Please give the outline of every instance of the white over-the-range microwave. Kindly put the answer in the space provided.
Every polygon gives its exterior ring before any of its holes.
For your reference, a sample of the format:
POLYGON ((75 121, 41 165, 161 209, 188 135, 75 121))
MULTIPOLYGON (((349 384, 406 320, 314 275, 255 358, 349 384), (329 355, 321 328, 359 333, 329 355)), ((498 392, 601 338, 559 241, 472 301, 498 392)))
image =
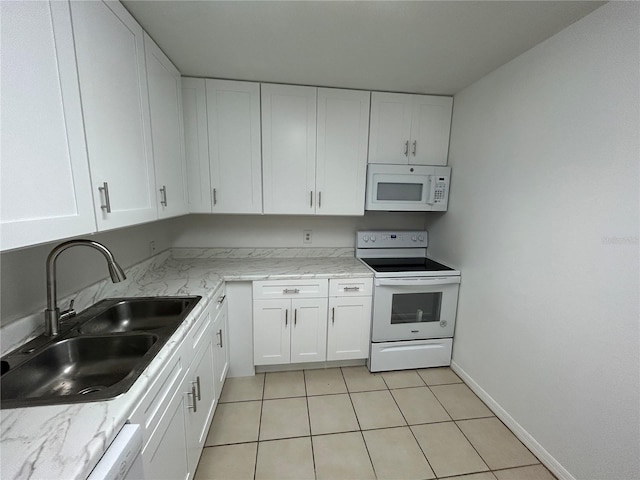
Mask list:
POLYGON ((414 165, 368 164, 365 210, 400 211, 446 211, 447 209, 451 171, 451 167, 414 165))

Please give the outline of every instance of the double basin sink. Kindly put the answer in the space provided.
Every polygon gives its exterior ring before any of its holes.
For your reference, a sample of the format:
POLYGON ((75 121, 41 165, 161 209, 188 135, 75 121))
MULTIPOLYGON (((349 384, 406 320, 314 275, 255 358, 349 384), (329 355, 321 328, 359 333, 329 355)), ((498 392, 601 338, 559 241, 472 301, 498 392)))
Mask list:
POLYGON ((195 306, 201 297, 151 297, 107 299, 95 304, 67 322, 61 335, 54 337, 40 336, 0 359, 1 370, 0 383, 0 408, 13 408, 64 403, 75 403, 111 399, 128 390, 195 306))

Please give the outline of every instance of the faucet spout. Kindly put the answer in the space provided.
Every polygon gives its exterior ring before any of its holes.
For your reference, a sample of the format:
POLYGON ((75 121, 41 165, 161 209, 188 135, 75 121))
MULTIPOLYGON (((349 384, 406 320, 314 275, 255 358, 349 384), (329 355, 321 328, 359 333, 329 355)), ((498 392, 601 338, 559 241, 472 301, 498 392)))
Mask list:
POLYGON ((60 318, 61 314, 57 304, 56 271, 56 260, 61 253, 69 248, 76 246, 85 246, 93 248, 99 251, 105 257, 112 282, 117 283, 127 278, 123 269, 119 266, 110 250, 100 243, 92 240, 79 239, 65 242, 58 245, 52 249, 47 258, 46 263, 47 289, 47 307, 45 311, 45 335, 50 336, 57 336, 60 332, 60 318))

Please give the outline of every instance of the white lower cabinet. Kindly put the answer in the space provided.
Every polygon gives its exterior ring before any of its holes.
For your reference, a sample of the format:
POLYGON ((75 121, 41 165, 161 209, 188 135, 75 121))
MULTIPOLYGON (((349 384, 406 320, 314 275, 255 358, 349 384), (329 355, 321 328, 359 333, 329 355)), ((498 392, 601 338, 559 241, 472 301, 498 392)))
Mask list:
POLYGON ((191 480, 194 476, 228 369, 228 362, 226 305, 223 286, 216 295, 214 301, 205 309, 184 339, 149 387, 143 398, 134 409, 129 418, 130 423, 141 424, 143 431, 143 445, 142 454, 145 479, 180 479, 191 480))
POLYGON ((368 358, 370 341, 372 304, 372 289, 373 285, 372 278, 343 278, 329 280, 329 316, 327 339, 327 360, 339 360, 362 359, 368 358))
POLYGON ((270 365, 324 361, 363 359, 368 358, 370 340, 372 293, 372 278, 342 278, 338 279, 317 279, 311 280, 255 281, 253 287, 254 365, 270 365))
POLYGON ((327 301, 328 283, 326 279, 319 280, 285 281, 266 281, 254 282, 253 289, 254 357, 254 365, 267 365, 324 361, 326 356, 327 301))

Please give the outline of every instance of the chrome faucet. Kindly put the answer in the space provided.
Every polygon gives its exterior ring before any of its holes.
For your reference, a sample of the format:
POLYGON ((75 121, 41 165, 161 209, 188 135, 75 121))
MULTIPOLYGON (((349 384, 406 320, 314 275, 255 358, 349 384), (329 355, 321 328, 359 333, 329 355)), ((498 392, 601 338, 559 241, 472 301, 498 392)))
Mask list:
POLYGON ((118 265, 109 249, 103 245, 93 240, 78 239, 65 242, 58 245, 52 249, 47 258, 46 263, 47 289, 47 307, 44 312, 45 316, 45 335, 50 336, 57 336, 60 332, 60 322, 74 316, 73 300, 68 309, 61 313, 57 305, 56 290, 56 261, 58 256, 65 250, 71 247, 78 246, 86 246, 91 247, 101 252, 106 259, 109 272, 112 282, 116 283, 126 279, 123 269, 118 265))

